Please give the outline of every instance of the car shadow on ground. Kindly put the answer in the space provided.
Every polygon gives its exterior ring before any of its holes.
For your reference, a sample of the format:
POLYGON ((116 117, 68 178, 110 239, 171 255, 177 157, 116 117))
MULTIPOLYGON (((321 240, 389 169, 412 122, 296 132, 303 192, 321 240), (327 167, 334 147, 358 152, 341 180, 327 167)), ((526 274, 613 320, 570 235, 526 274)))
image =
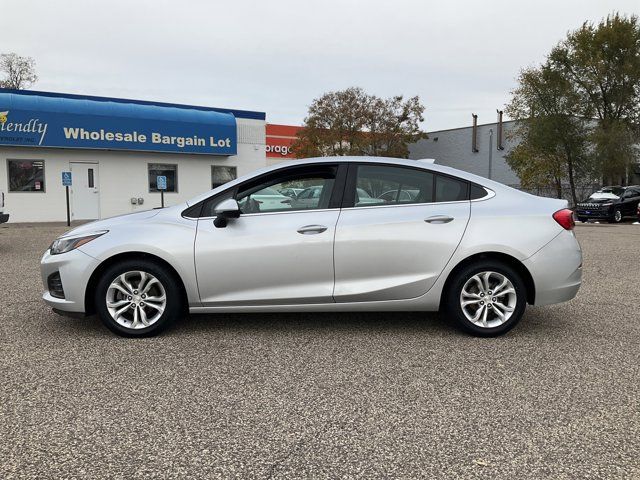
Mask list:
MULTIPOLYGON (((161 336, 170 336, 214 335, 218 333, 252 333, 260 334, 269 333, 303 333, 342 332, 370 334, 378 333, 393 334, 413 334, 441 336, 469 336, 459 329, 443 314, 435 312, 354 312, 310 313, 229 313, 186 315, 161 336)), ((569 328, 568 320, 563 320, 565 315, 561 312, 542 307, 529 307, 519 325, 505 335, 509 337, 537 336, 541 337, 551 337, 566 334, 569 328)), ((95 315, 84 318, 75 318, 63 317, 51 313, 57 329, 78 336, 112 335, 95 315)))

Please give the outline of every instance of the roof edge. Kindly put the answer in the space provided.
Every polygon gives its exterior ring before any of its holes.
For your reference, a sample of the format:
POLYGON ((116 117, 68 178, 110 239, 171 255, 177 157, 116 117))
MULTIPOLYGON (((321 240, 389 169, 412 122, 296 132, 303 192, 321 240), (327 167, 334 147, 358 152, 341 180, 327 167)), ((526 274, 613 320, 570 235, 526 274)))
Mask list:
POLYGON ((205 111, 212 111, 222 113, 230 113, 237 118, 253 119, 258 120, 266 120, 266 113, 264 112, 222 108, 190 105, 142 100, 127 99, 114 97, 95 96, 57 92, 50 92, 31 90, 23 90, 0 88, 0 93, 57 98, 63 98, 81 100, 87 100, 101 102, 111 102, 127 104, 133 104, 149 106, 169 107, 205 111))

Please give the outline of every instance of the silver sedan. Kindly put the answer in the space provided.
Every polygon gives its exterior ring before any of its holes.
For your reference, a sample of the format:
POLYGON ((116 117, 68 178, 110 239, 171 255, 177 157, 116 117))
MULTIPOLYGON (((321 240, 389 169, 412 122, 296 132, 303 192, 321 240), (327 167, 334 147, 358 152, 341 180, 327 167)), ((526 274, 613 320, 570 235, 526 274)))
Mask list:
POLYGON ((156 334, 186 313, 302 311, 443 311, 447 318, 473 335, 492 336, 506 332, 522 318, 526 305, 548 305, 572 299, 581 285, 582 255, 573 231, 573 218, 566 201, 536 197, 475 175, 430 163, 385 158, 343 157, 311 159, 268 167, 228 183, 181 205, 106 219, 80 226, 54 241, 41 260, 44 299, 56 312, 73 315, 98 314, 107 327, 119 335, 140 336, 156 334), (311 202, 264 202, 260 195, 267 189, 278 191, 319 187, 311 202), (390 191, 412 191, 415 195, 382 195, 390 191), (363 194, 381 203, 361 202, 363 194))

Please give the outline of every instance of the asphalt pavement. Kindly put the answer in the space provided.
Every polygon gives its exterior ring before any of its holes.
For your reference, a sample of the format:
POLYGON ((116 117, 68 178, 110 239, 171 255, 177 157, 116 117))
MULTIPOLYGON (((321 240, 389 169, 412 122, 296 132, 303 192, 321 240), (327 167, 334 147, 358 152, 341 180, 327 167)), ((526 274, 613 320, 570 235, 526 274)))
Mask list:
POLYGON ((584 284, 575 300, 553 307, 529 307, 521 323, 506 336, 489 340, 470 337, 454 329, 440 315, 417 313, 279 314, 225 314, 188 317, 162 336, 148 339, 123 339, 110 334, 97 318, 71 319, 54 315, 40 299, 39 258, 47 246, 66 227, 7 224, 0 227, 0 479, 21 478, 330 478, 639 479, 640 469, 640 225, 579 225, 576 232, 584 251, 584 284))

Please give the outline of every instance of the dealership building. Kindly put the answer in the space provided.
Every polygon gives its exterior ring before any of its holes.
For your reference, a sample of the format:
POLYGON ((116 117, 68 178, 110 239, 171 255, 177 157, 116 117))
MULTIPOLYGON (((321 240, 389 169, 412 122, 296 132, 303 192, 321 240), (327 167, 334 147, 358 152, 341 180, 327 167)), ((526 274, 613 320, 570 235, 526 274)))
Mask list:
POLYGON ((6 213, 10 214, 10 222, 66 221, 66 188, 63 184, 63 173, 67 180, 70 172, 69 202, 72 220, 96 219, 161 206, 161 195, 156 184, 158 176, 166 178, 165 205, 177 204, 241 175, 267 165, 265 141, 265 112, 260 112, 43 92, 0 89, 0 172, 0 190, 5 193, 6 213))

